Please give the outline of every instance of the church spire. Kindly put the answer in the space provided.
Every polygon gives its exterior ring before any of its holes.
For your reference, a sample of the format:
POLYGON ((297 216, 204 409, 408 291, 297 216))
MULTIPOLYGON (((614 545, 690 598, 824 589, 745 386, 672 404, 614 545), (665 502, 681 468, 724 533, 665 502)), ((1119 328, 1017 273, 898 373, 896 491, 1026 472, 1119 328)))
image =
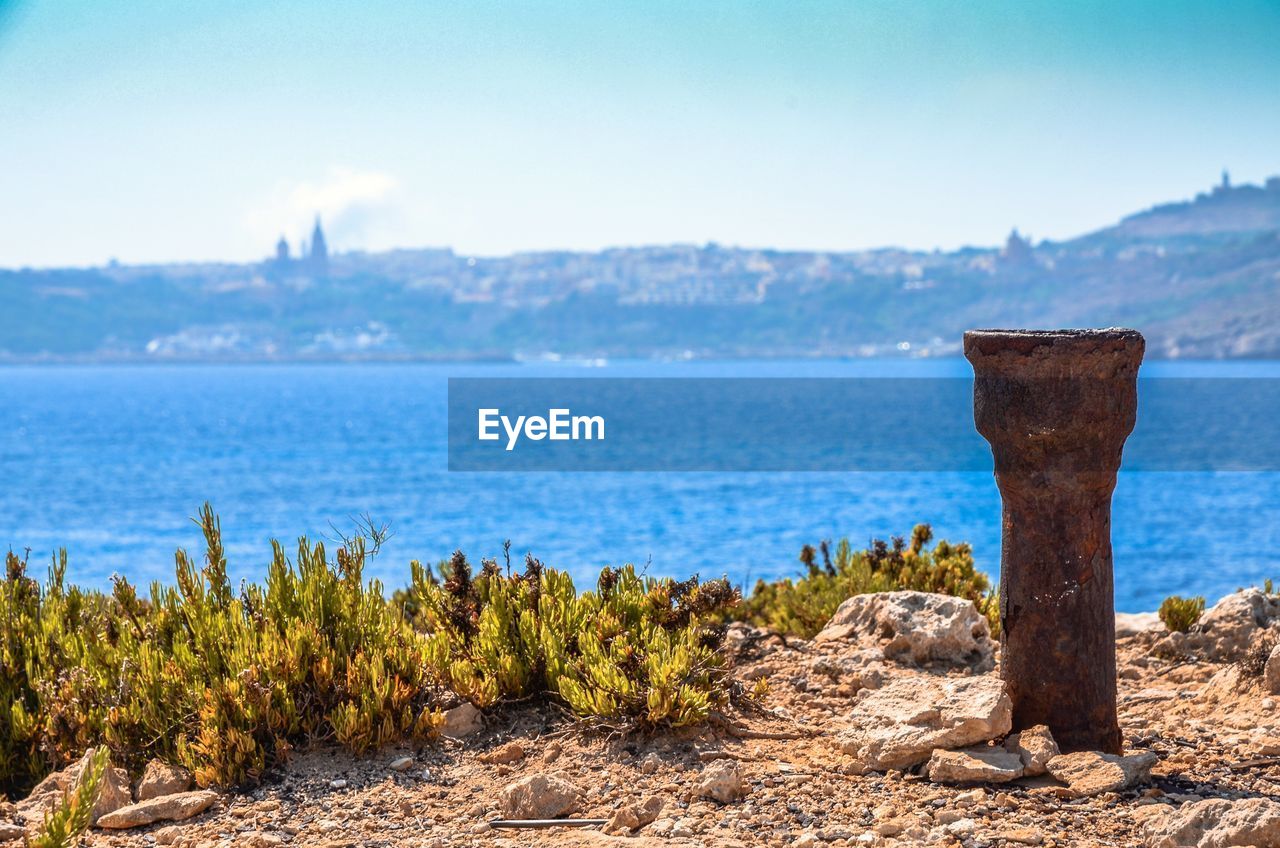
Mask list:
POLYGON ((323 274, 327 272, 328 254, 327 243, 322 228, 320 217, 317 213, 310 241, 310 252, 307 257, 312 273, 323 274))

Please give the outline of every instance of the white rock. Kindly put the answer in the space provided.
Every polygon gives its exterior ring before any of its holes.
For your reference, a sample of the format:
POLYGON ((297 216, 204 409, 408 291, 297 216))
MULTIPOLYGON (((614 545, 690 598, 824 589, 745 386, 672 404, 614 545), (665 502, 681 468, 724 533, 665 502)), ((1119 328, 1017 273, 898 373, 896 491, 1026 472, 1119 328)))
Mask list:
POLYGON ((1247 684, 1240 665, 1235 663, 1220 668, 1201 689, 1201 697, 1208 703, 1226 702, 1233 703, 1237 700, 1239 693, 1247 684))
POLYGON ((1024 776, 1036 776, 1045 774, 1047 763, 1053 758, 1059 755, 1060 751, 1048 728, 1043 725, 1038 725, 1008 736, 1004 743, 1004 748, 1019 755, 1024 768, 1024 776))
POLYGON ((971 601, 947 595, 910 591, 897 591, 858 595, 845 600, 825 627, 815 638, 815 642, 850 640, 862 646, 881 649, 885 658, 898 662, 919 664, 934 662, 973 666, 983 671, 994 667, 994 643, 991 639, 987 622, 971 601))
MULTIPOLYGON (((27 797, 16 805, 16 810, 28 824, 41 824, 47 814, 60 804, 65 796, 79 787, 81 775, 95 753, 91 747, 80 760, 64 769, 49 775, 40 782, 27 797)), ((114 768, 109 762, 100 785, 98 798, 92 811, 91 820, 95 822, 104 815, 132 803, 132 791, 128 774, 122 769, 114 768)))
POLYGON ((476 707, 468 702, 447 710, 444 714, 444 724, 441 731, 444 736, 452 738, 463 738, 481 730, 483 726, 481 713, 476 707))
POLYGON ((1044 840, 1043 833, 1036 828, 1015 828, 1017 829, 999 830, 992 835, 1010 845, 1040 845, 1044 840))
POLYGON ((110 829, 124 829, 147 825, 160 821, 181 821, 192 817, 206 810, 218 800, 217 792, 202 790, 167 795, 123 807, 101 817, 96 824, 100 827, 110 829))
POLYGON ((876 689, 883 685, 886 674, 883 651, 879 647, 870 649, 845 649, 837 656, 824 655, 817 657, 809 663, 809 670, 813 675, 829 678, 833 683, 849 685, 853 689, 876 689))
POLYGON ((26 829, 20 825, 7 822, 0 822, 0 843, 19 840, 26 838, 26 829))
POLYGON ((1117 638, 1133 636, 1146 631, 1162 631, 1167 629, 1156 612, 1129 613, 1116 612, 1115 617, 1117 638))
POLYGON ((413 757, 409 756, 405 756, 396 759, 390 762, 388 767, 393 771, 398 772, 403 772, 412 768, 414 761, 413 757))
POLYGON ((1280 694, 1280 642, 1270 652, 1264 668, 1264 685, 1267 691, 1272 694, 1280 694))
POLYGON ((1239 800, 1211 799, 1185 804, 1148 820, 1145 826, 1145 845, 1149 848, 1224 848, 1228 846, 1280 846, 1280 803, 1264 798, 1249 798, 1239 800))
POLYGON ((1265 637, 1265 632, 1280 619, 1280 595, 1269 595, 1257 588, 1250 588, 1226 596, 1205 612, 1197 624, 1185 633, 1171 633, 1155 646, 1156 653, 1196 655, 1213 662, 1234 662, 1243 658, 1252 647, 1265 637))
POLYGON ((165 795, 188 791, 193 785, 192 775, 186 769, 166 763, 154 758, 147 765, 138 785, 137 798, 142 801, 165 795))
POLYGON ((929 760, 927 770, 928 778, 936 783, 959 784, 980 782, 997 783, 1015 780, 1023 775, 1023 764, 1019 755, 999 747, 980 746, 956 750, 935 750, 929 760))
POLYGON ((1078 797, 1090 796, 1108 792, 1119 791, 1148 780, 1152 766, 1159 760, 1154 752, 1143 752, 1122 756, 1090 751, 1062 754, 1048 761, 1047 770, 1050 775, 1068 785, 1068 789, 1078 797))
POLYGON ((543 774, 533 774, 511 783, 500 792, 500 802, 505 817, 516 819, 551 819, 572 814, 582 807, 583 793, 578 787, 558 776, 543 774))
POLYGON ((722 803, 728 803, 741 798, 745 793, 745 788, 736 762, 731 760, 716 760, 702 771, 697 787, 700 796, 722 803))
POLYGON ((955 749, 979 744, 1005 735, 1011 729, 1012 705, 1001 680, 995 675, 988 674, 964 678, 908 677, 896 679, 881 689, 873 691, 858 704, 854 718, 859 725, 837 737, 841 751, 854 757, 853 770, 861 772, 905 768, 924 762, 935 749, 955 749))
POLYGON ((182 834, 182 828, 176 825, 172 825, 158 829, 153 833, 157 845, 171 845, 178 841, 182 834))
POLYGON ((638 803, 625 804, 616 810, 605 828, 606 832, 620 834, 629 834, 651 823, 656 820, 663 807, 662 797, 654 795, 647 798, 642 802, 638 803))

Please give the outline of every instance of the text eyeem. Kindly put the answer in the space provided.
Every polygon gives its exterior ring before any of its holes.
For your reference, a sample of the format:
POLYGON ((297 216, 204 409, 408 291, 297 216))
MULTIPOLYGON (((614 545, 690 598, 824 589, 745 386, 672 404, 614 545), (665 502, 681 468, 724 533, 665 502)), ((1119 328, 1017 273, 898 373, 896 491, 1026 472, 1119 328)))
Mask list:
POLYGON ((568 408, 551 408, 546 416, 518 416, 513 419, 501 413, 498 408, 479 408, 478 413, 478 438, 482 441, 499 441, 505 431, 507 452, 513 450, 521 436, 536 441, 547 439, 554 441, 585 440, 605 440, 605 422, 603 416, 574 416, 568 408))

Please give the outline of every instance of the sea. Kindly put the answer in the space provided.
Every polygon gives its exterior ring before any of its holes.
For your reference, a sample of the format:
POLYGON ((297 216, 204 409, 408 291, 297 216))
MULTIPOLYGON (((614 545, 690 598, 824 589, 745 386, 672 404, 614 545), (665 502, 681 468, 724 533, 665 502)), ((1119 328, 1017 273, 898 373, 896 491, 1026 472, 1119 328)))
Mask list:
MULTIPOLYGON (((408 581, 408 561, 437 562, 460 548, 472 561, 501 556, 507 539, 517 563, 526 552, 571 573, 579 587, 591 585, 603 566, 631 563, 655 576, 725 576, 748 588, 757 580, 799 575, 801 546, 846 537, 857 547, 930 523, 935 537, 971 543, 978 567, 997 577, 1000 557, 1000 499, 990 471, 598 472, 467 473, 447 470, 447 380, 451 377, 972 377, 963 359, 887 359, 837 361, 549 361, 484 364, 381 364, 14 366, 0 368, 0 546, 28 556, 37 576, 59 548, 68 551, 68 578, 81 585, 106 588, 115 574, 141 585, 172 581, 175 550, 203 553, 200 531, 192 518, 206 501, 218 511, 232 578, 251 581, 263 577, 274 538, 294 550, 300 535, 332 546, 370 520, 390 534, 365 572, 392 590, 408 581)), ((1116 608, 1132 612, 1155 609, 1167 594, 1218 596, 1280 575, 1280 473, 1269 471, 1121 471, 1112 506, 1116 608)), ((1143 376, 1233 378, 1280 377, 1280 362, 1175 362, 1147 362, 1143 376)))

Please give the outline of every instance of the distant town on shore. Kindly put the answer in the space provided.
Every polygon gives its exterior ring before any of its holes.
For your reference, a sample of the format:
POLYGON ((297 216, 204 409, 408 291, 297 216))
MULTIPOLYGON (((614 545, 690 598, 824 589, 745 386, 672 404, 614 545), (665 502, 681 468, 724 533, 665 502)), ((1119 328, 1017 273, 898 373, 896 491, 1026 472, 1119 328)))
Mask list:
POLYGON ((485 359, 947 356, 957 354, 964 328, 1132 325, 1145 333, 1151 358, 1276 358, 1280 350, 1280 176, 1259 185, 1232 185, 1225 172, 1220 182, 1190 200, 1159 205, 1076 239, 1035 242, 1014 230, 1001 247, 925 252, 890 248, 849 252, 813 252, 682 244, 609 249, 597 252, 537 252, 475 258, 444 249, 407 249, 375 253, 330 251, 319 217, 309 238, 293 246, 282 237, 269 259, 245 264, 110 265, 92 268, 0 270, 0 362, 104 362, 443 361, 485 359))

